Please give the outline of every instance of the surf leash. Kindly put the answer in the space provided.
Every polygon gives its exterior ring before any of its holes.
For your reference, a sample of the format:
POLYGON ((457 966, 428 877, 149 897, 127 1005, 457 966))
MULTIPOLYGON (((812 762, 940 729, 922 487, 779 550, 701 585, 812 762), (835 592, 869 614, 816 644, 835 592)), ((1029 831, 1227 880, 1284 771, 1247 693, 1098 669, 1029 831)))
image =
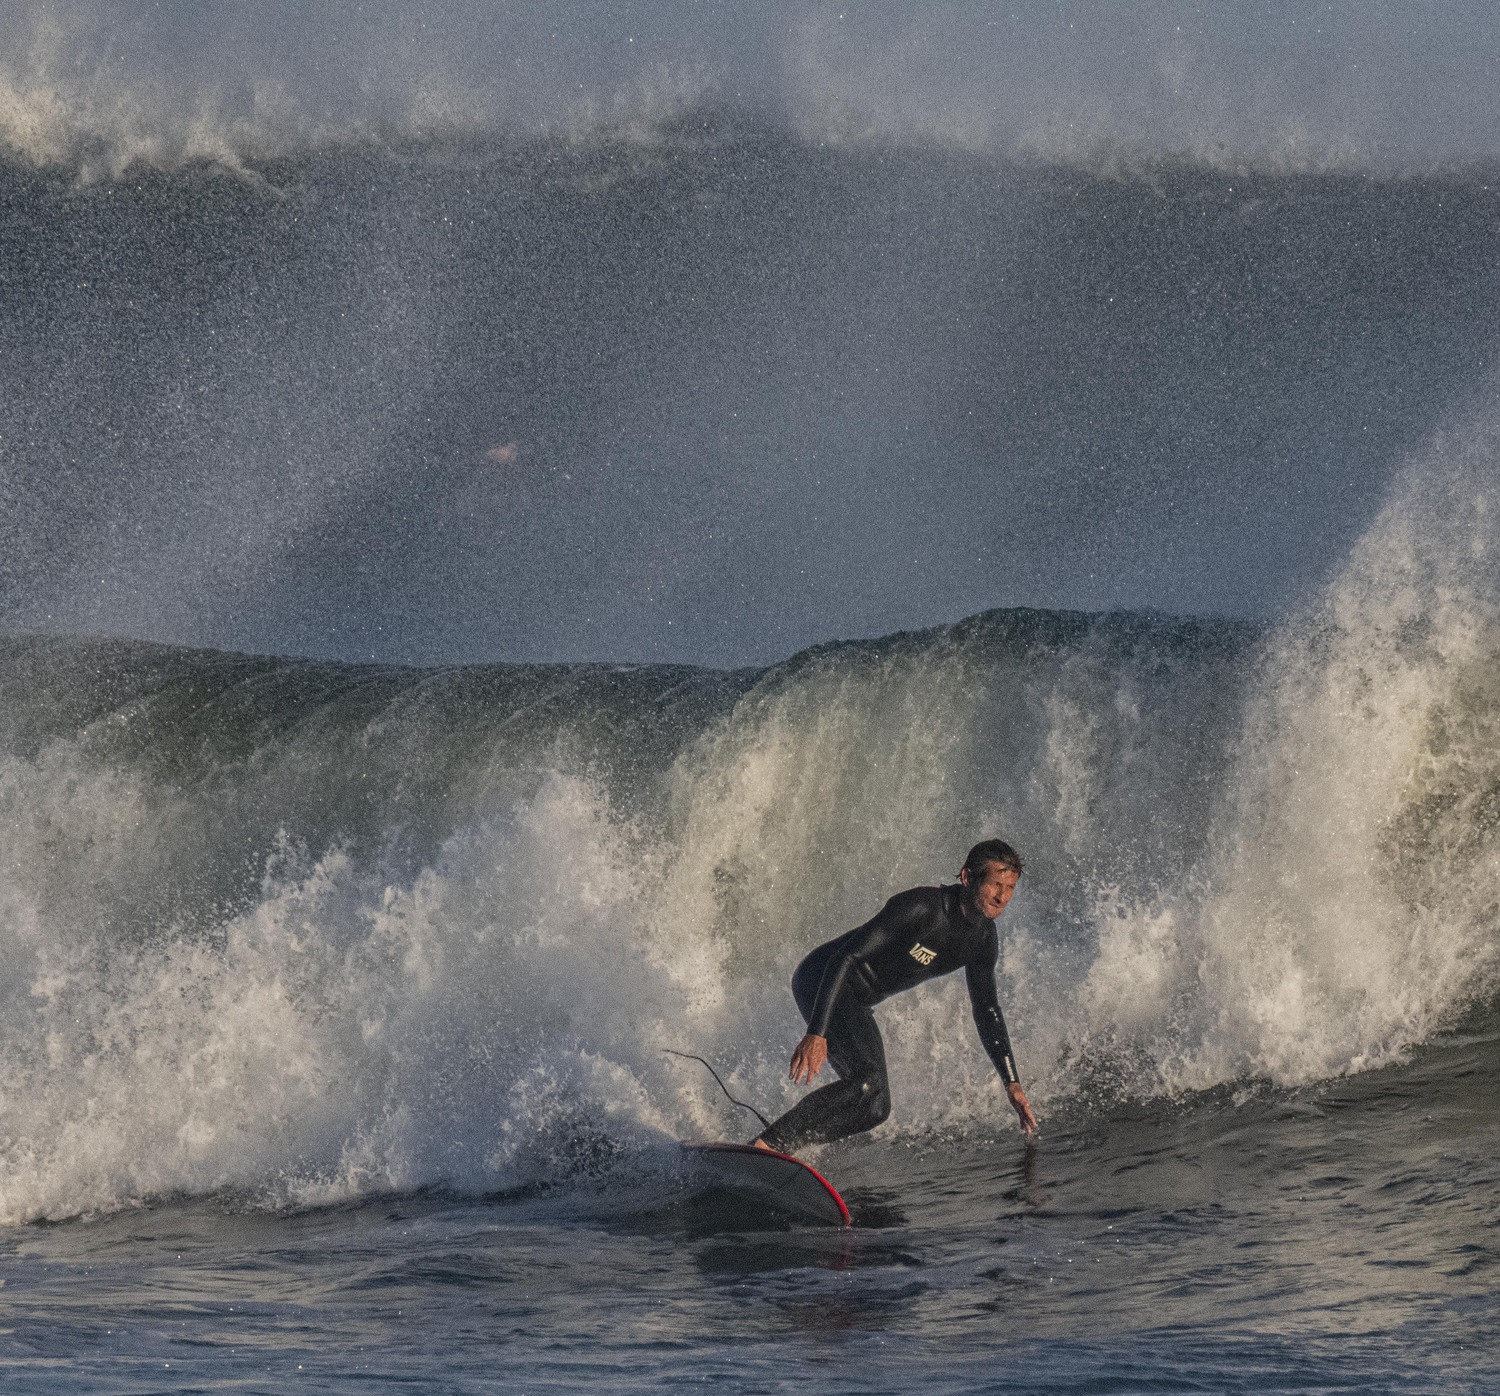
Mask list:
POLYGON ((769 1128, 771 1123, 763 1114, 754 1107, 733 1097, 720 1076, 710 1063, 700 1056, 671 1049, 662 1049, 666 1053, 682 1058, 697 1061, 707 1069, 728 1099, 737 1106, 750 1112, 758 1118, 764 1127, 769 1128))

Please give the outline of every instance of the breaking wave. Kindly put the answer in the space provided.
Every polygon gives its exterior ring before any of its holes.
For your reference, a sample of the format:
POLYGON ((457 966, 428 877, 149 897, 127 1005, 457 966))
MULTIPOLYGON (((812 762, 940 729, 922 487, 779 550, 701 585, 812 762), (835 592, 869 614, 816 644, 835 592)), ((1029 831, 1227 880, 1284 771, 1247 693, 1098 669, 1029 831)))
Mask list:
POLYGON ((1149 172, 1163 162, 1238 174, 1413 168, 1494 158, 1495 129, 1462 95, 1485 79, 1465 56, 1486 51, 1474 17, 1425 16, 1428 41, 1451 47, 1449 83, 1435 92, 1403 14, 1322 15, 1289 47, 1282 23, 1267 29, 1186 17, 1169 5, 1127 19, 1102 6, 1062 25, 1053 15, 951 16, 939 26, 919 7, 897 5, 849 16, 833 7, 773 5, 747 16, 705 18, 694 6, 664 6, 653 16, 540 5, 518 9, 458 0, 432 16, 380 0, 334 18, 301 7, 225 16, 120 4, 107 11, 72 0, 18 0, 0 20, 0 148, 32 164, 70 166, 86 181, 123 178, 130 170, 211 164, 259 181, 258 163, 343 148, 558 135, 577 140, 602 129, 653 142, 664 124, 699 106, 732 106, 783 122, 811 143, 850 146, 891 141, 1028 158, 1115 174, 1149 172))
MULTIPOLYGON (((799 1027, 785 982, 805 950, 871 914, 893 890, 950 877, 969 842, 1000 833, 1022 848, 1029 870, 1003 925, 1002 991, 1022 1069, 1040 1109, 1260 1081, 1290 1086, 1394 1062, 1494 993, 1497 981, 1500 659, 1495 582, 1494 431, 1438 439, 1317 601, 1276 628, 1139 615, 998 610, 933 630, 823 646, 761 671, 596 665, 409 669, 253 658, 120 641, 21 636, 0 642, 1 854, 0 1215, 9 1221, 106 1209, 161 1194, 227 1191, 278 1206, 433 1184, 487 1190, 568 1175, 677 1136, 743 1131, 715 1091, 662 1049, 700 1050, 765 1108, 791 1100, 783 1063, 799 1027)), ((997 1128, 1004 1101, 967 1023, 961 987, 945 982, 884 1006, 900 1131, 997 1128)))

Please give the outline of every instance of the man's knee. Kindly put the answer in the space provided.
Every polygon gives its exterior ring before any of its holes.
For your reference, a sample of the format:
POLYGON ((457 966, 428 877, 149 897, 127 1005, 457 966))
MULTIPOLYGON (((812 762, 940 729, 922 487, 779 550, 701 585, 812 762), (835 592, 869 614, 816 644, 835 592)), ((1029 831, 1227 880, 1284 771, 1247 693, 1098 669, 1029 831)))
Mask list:
POLYGON ((888 1083, 882 1078, 866 1078, 860 1081, 860 1104, 867 1123, 864 1128, 872 1129, 885 1121, 891 1113, 891 1101, 888 1083))

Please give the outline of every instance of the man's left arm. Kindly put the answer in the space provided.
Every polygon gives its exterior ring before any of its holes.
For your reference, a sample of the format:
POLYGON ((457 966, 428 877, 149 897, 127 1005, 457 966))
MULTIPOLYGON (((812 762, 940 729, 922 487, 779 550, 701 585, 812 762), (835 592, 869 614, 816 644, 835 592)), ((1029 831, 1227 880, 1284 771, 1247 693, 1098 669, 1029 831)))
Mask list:
POLYGON ((966 968, 966 978, 975 1022, 981 1042, 1005 1084, 1008 1096, 1024 1132, 1031 1135, 1037 1128, 1037 1120, 1020 1083, 1006 1026, 999 1002, 995 979, 995 958, 970 963, 966 968))

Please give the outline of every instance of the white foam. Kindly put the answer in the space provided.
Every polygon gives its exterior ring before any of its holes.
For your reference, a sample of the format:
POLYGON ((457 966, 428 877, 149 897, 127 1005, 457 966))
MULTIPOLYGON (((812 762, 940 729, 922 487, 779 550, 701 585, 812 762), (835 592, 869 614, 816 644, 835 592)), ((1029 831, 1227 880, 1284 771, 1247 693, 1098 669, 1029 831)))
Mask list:
POLYGON ((1151 1089, 1186 1090, 1255 1075, 1290 1085, 1394 1062, 1495 987, 1497 966, 1493 882, 1500 865, 1489 831, 1476 826, 1474 803, 1493 784, 1500 620, 1496 542, 1496 432, 1477 428, 1464 437, 1441 439, 1418 460, 1323 596, 1280 630, 1263 652, 1259 680, 1229 774, 1212 852, 1196 880, 1158 902, 1101 908, 1099 954, 1085 981, 1079 1039, 1131 1036, 1146 1046, 1151 1089))
MULTIPOLYGON (((969 841, 996 832, 1015 839, 1032 864, 1004 924, 1003 996, 1023 1073, 1041 1110, 1086 1092, 1175 1093, 1258 1077, 1293 1084, 1394 1062, 1495 987, 1500 706, 1493 434, 1479 430, 1420 459, 1324 596, 1265 643, 1243 712, 1221 700, 1233 662, 1172 632, 1108 623, 1060 643, 993 626, 839 650, 772 674, 664 771, 612 775, 557 746, 530 775, 506 769, 501 738, 478 755, 462 817, 414 872, 370 839, 303 851, 296 826, 270 851, 259 896, 237 913, 181 912, 207 866, 245 856, 234 800, 315 811, 330 753, 354 751, 332 721, 291 725, 280 746, 195 783, 126 759, 96 732, 0 760, 0 817, 8 832, 0 881, 0 1053, 0 1220, 70 1215, 160 1194, 226 1192, 268 1205, 300 1205, 437 1183, 479 1190, 587 1172, 676 1137, 751 1133, 698 1067, 663 1055, 671 1046, 714 1058, 735 1092, 777 1111, 797 1098, 785 1061, 801 1029, 785 983, 803 952, 872 914, 892 891, 950 876, 969 841)), ((1002 1127, 1007 1109, 955 979, 883 1005, 899 1129, 1002 1127)), ((377 716, 365 736, 414 760, 447 738, 435 695, 377 716)), ((394 790, 392 822, 417 808, 394 790)))

